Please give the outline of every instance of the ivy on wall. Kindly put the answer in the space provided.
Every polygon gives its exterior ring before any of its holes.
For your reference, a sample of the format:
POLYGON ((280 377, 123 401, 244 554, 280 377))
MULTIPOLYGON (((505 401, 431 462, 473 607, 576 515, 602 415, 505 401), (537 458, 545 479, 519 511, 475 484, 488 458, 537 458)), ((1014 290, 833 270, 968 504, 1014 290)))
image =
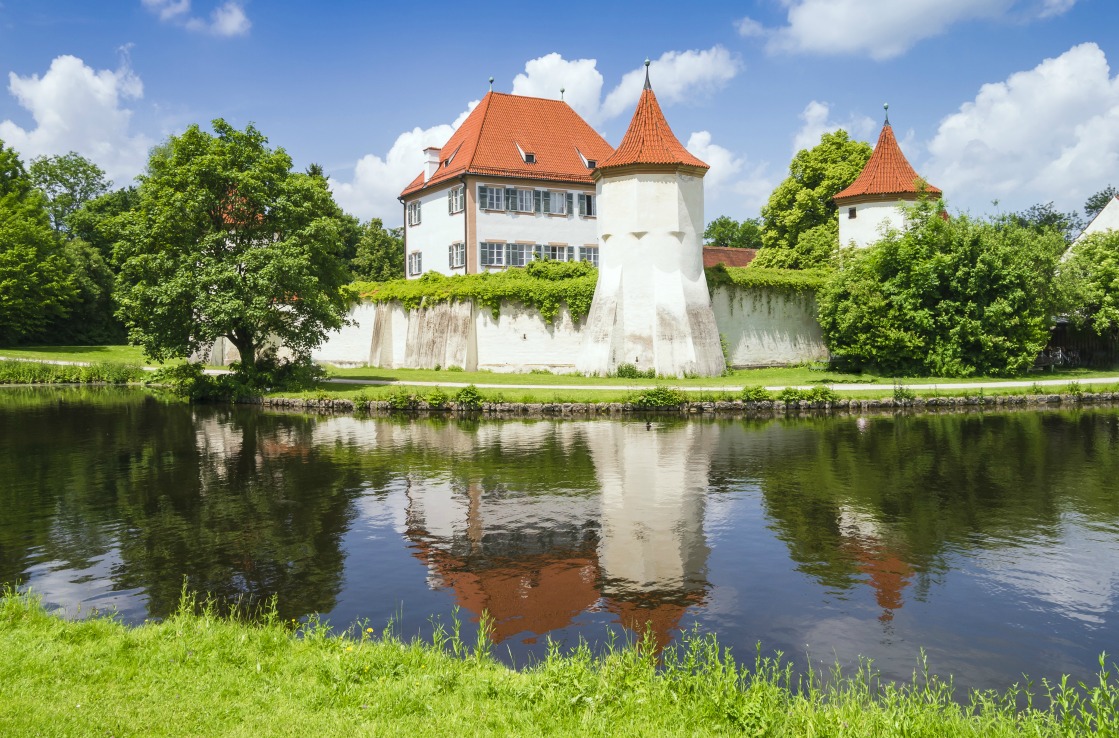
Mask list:
POLYGON ((397 280, 379 283, 359 282, 350 285, 356 297, 375 303, 398 301, 408 310, 440 303, 473 301, 476 305, 489 307, 495 319, 499 316, 502 302, 517 303, 538 309, 545 321, 554 322, 562 305, 566 305, 574 321, 579 322, 589 313, 597 280, 597 270, 587 262, 565 262, 539 261, 522 268, 512 268, 501 272, 448 276, 430 272, 415 280, 397 280))
POLYGON ((709 289, 719 286, 728 286, 732 285, 742 288, 766 288, 797 292, 815 293, 822 289, 831 273, 828 269, 786 269, 754 267, 730 267, 720 264, 705 270, 709 289))

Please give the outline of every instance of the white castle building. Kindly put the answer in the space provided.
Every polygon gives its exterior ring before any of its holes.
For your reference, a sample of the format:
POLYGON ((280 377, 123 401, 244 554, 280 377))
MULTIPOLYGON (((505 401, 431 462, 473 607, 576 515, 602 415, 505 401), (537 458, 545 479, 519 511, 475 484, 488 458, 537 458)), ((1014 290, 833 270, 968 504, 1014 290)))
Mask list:
POLYGON ((874 151, 861 173, 850 186, 836 194, 833 199, 839 207, 839 240, 841 246, 865 247, 879 240, 887 229, 902 229, 906 226, 902 206, 911 205, 923 196, 935 199, 944 195, 940 189, 925 182, 908 162, 896 140, 887 116, 874 151))

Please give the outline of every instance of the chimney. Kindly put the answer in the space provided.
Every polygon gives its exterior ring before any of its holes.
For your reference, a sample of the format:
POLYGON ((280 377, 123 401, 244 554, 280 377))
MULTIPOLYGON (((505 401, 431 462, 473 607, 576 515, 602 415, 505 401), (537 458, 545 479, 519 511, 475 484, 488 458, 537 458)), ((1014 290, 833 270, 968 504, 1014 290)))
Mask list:
POLYGON ((425 160, 424 179, 425 183, 429 181, 438 170, 440 163, 440 155, 441 149, 438 147, 429 147, 424 149, 425 160))

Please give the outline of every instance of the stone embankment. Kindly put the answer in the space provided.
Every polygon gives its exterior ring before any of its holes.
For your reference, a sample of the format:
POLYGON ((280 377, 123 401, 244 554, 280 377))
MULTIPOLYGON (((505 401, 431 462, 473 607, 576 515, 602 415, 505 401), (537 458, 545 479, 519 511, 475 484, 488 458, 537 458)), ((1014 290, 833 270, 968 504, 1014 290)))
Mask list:
POLYGON ((775 416, 822 412, 846 414, 909 412, 953 412, 1000 409, 1068 409, 1082 406, 1119 404, 1119 392, 1084 392, 1075 394, 1008 395, 976 395, 903 399, 842 399, 832 402, 813 402, 802 400, 798 402, 725 400, 684 402, 677 405, 642 407, 623 402, 581 403, 529 403, 483 402, 480 408, 458 408, 454 402, 432 407, 421 400, 409 408, 394 407, 387 401, 355 401, 347 399, 330 399, 267 397, 253 401, 272 408, 327 413, 350 413, 361 412, 380 415, 397 413, 430 415, 469 414, 503 418, 524 417, 623 417, 628 415, 667 414, 687 416, 775 416))

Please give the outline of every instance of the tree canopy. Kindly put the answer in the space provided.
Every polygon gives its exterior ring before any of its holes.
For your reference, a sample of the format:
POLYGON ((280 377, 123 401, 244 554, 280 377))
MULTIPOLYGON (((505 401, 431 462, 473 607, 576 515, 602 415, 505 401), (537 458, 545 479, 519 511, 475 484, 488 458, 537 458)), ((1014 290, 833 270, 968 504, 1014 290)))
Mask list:
MULTIPOLYGON (((871 156, 873 149, 864 142, 852 140, 846 131, 839 130, 822 134, 820 143, 810 149, 802 149, 793 158, 789 167, 789 176, 774 190, 762 211, 762 249, 758 258, 763 260, 763 265, 797 268, 809 268, 821 265, 820 246, 826 243, 826 231, 815 231, 809 244, 802 247, 800 243, 802 234, 835 223, 837 228, 837 206, 831 198, 855 180, 871 156), (767 263, 777 255, 767 253, 767 249, 786 249, 794 252, 767 263)), ((838 248, 838 230, 834 243, 838 248)))
POLYGON ((211 135, 195 125, 154 149, 138 189, 138 208, 118 216, 121 235, 114 254, 121 268, 117 288, 118 315, 128 327, 130 339, 155 359, 183 357, 208 347, 216 338, 225 337, 240 351, 242 367, 251 372, 261 351, 276 341, 300 359, 309 358, 310 350, 343 323, 348 300, 343 288, 349 277, 342 255, 342 215, 323 178, 292 171, 292 162, 285 150, 268 148, 266 137, 251 125, 242 131, 217 118, 211 135))
POLYGON ((1010 218, 988 221, 959 216, 947 221, 940 217, 935 203, 922 203, 908 212, 909 229, 889 232, 878 244, 843 255, 840 266, 819 297, 819 316, 824 335, 833 356, 843 363, 901 376, 926 374, 952 376, 1016 374, 1029 367, 1046 343, 1057 296, 1052 281, 1065 241, 1054 228, 1038 233, 1010 218))
POLYGON ((1067 260, 1061 264, 1058 282, 1061 292, 1063 312, 1079 325, 1089 324, 1096 333, 1103 335, 1114 332, 1119 325, 1119 232, 1109 231, 1090 235, 1075 244, 1067 260))
POLYGON ((1110 201, 1119 194, 1119 190, 1109 185, 1088 198, 1084 205, 1084 211, 1086 216, 1089 221, 1093 219, 1110 201))
POLYGON ((69 304, 74 297, 73 281, 50 224, 43 195, 33 184, 16 152, 0 142, 0 343, 9 344, 36 334, 52 321, 66 316, 69 304))
POLYGON ((47 199, 47 207, 52 227, 61 234, 70 230, 67 218, 85 203, 106 193, 111 186, 101 168, 76 152, 72 151, 64 155, 40 157, 33 160, 28 169, 32 183, 41 190, 47 199))
POLYGON ((360 228, 360 237, 357 243, 356 252, 351 262, 351 268, 355 279, 376 282, 380 282, 403 278, 405 263, 402 227, 386 229, 380 218, 374 218, 360 228))
POLYGON ((706 245, 715 247, 732 248, 760 248, 762 244, 761 227, 760 219, 748 218, 740 222, 724 215, 710 221, 702 234, 706 245))

